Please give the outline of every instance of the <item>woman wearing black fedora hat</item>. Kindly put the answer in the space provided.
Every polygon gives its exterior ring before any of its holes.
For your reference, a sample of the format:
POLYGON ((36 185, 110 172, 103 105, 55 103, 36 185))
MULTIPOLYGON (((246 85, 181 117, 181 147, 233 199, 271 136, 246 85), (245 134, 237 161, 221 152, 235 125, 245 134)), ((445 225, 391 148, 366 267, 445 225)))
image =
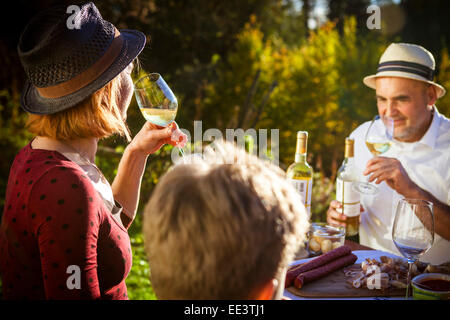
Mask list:
POLYGON ((127 231, 136 213, 142 176, 148 155, 155 152, 165 143, 178 144, 171 139, 173 131, 179 130, 174 122, 171 127, 160 129, 147 122, 132 141, 125 121, 127 109, 132 98, 133 86, 130 74, 134 61, 145 45, 145 35, 135 30, 118 30, 110 23, 104 20, 92 2, 80 7, 76 28, 68 28, 66 7, 55 7, 42 12, 29 22, 19 39, 18 52, 28 79, 20 101, 23 109, 29 113, 27 128, 37 136, 17 154, 10 171, 0 233, 0 269, 2 277, 4 299, 127 299, 125 280, 131 268, 131 249, 127 231), (94 163, 98 140, 116 133, 128 138, 129 143, 120 162, 114 182, 110 185, 94 163))

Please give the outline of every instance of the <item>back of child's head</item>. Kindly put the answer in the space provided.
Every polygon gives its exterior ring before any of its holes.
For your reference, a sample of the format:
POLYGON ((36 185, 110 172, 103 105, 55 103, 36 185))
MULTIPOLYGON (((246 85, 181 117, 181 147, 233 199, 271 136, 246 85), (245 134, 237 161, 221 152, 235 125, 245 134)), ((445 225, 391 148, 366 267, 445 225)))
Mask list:
POLYGON ((145 210, 144 217, 144 239, 150 267, 152 285, 159 299, 244 299, 253 298, 257 290, 273 279, 284 277, 282 271, 292 259, 299 246, 303 243, 309 224, 308 217, 300 198, 296 191, 286 179, 283 171, 276 166, 251 155, 229 143, 216 143, 214 150, 206 155, 204 160, 191 164, 177 165, 160 179, 145 210))

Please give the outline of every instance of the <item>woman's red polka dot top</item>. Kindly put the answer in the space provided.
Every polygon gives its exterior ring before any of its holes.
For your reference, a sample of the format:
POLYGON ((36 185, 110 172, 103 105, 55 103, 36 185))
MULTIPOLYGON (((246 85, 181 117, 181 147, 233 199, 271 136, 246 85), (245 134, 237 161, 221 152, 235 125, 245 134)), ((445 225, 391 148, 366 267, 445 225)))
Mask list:
POLYGON ((0 228, 0 268, 4 299, 128 299, 125 279, 130 270, 132 259, 129 236, 127 230, 132 221, 123 213, 116 219, 107 209, 88 178, 77 164, 69 160, 58 152, 31 148, 31 142, 18 153, 11 167, 6 194, 5 205, 0 228))

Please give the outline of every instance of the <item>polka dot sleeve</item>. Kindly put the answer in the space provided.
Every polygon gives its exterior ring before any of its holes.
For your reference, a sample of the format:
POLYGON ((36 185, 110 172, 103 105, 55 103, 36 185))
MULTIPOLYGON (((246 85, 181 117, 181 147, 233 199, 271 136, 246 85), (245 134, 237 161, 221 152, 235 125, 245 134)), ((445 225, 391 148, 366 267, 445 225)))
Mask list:
POLYGON ((58 166, 48 171, 34 185, 29 198, 30 209, 36 217, 32 221, 32 229, 37 238, 46 297, 48 299, 101 299, 97 269, 97 244, 101 219, 100 211, 102 203, 91 183, 82 171, 62 166, 58 166))

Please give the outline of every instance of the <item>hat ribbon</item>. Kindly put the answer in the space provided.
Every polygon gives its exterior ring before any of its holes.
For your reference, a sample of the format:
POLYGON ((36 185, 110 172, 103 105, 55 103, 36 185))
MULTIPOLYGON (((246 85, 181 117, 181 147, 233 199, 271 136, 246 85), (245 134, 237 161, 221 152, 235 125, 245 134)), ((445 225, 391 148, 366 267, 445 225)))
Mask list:
POLYGON ((37 90, 42 97, 47 98, 59 98, 73 93, 88 85, 100 76, 105 71, 109 68, 121 51, 123 44, 123 38, 118 30, 115 28, 115 35, 110 45, 103 55, 91 66, 80 74, 65 82, 56 85, 45 87, 36 87, 37 90))
POLYGON ((415 74, 423 77, 431 81, 433 80, 434 76, 434 70, 424 65, 417 63, 405 61, 389 61, 378 64, 377 72, 394 71, 398 71, 415 74))

